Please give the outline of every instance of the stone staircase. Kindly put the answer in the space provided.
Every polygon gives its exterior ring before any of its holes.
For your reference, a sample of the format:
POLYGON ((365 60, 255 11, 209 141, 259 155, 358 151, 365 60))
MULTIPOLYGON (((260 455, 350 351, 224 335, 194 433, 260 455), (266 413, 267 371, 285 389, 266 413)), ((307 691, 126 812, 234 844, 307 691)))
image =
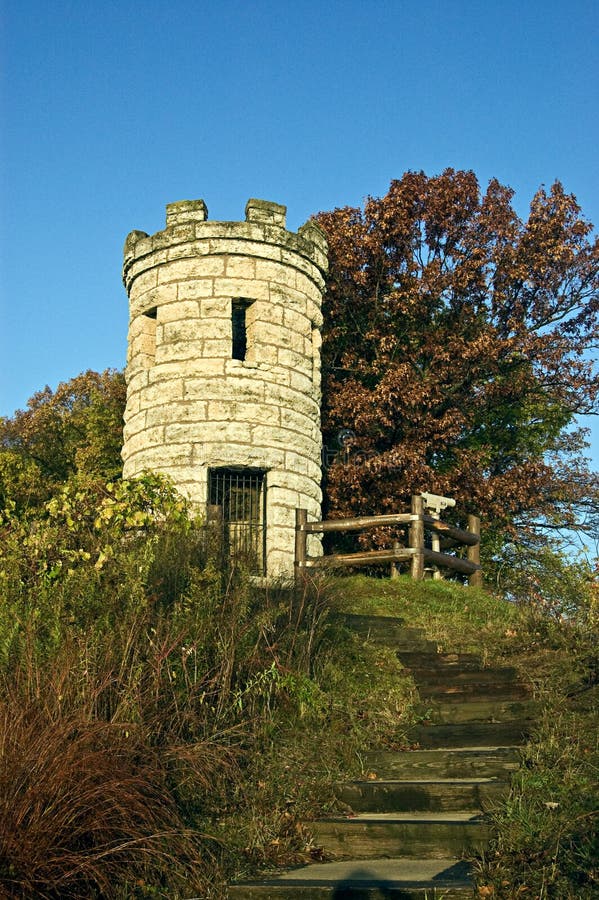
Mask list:
POLYGON ((425 721, 409 732, 414 751, 374 751, 364 755, 364 778, 337 785, 337 796, 345 814, 325 818, 311 824, 314 840, 334 862, 309 864, 270 878, 231 886, 229 896, 235 900, 320 900, 326 898, 429 900, 474 897, 474 890, 467 858, 487 846, 492 831, 485 812, 508 791, 511 774, 519 765, 519 747, 527 738, 535 712, 528 690, 511 667, 486 668, 475 654, 438 653, 436 643, 426 640, 423 630, 405 627, 399 618, 347 615, 344 622, 365 638, 394 648, 418 687, 425 721))

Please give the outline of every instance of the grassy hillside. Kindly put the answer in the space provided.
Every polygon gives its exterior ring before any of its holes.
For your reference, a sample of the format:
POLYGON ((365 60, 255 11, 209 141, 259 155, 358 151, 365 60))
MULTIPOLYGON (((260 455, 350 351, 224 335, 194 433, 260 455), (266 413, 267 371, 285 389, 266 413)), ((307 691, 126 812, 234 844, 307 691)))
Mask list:
POLYGON ((500 836, 492 856, 480 862, 480 896, 590 897, 597 885, 595 825, 597 754, 594 714, 596 655, 588 618, 558 622, 480 591, 450 583, 356 577, 314 580, 298 591, 279 586, 259 590, 241 573, 225 577, 200 540, 198 529, 165 486, 149 482, 112 488, 99 497, 92 491, 67 492, 32 523, 5 513, 0 530, 0 896, 11 898, 144 898, 226 897, 226 880, 262 869, 317 858, 321 850, 311 842, 309 821, 334 806, 333 781, 359 771, 365 748, 405 746, 407 730, 419 714, 413 682, 393 653, 347 630, 340 614, 351 612, 397 616, 425 628, 441 649, 480 649, 488 660, 510 658, 533 683, 547 710, 510 799, 496 813, 500 836))
POLYGON ((599 661, 596 624, 588 610, 587 584, 579 584, 581 615, 565 620, 553 617, 526 602, 510 603, 487 592, 447 582, 374 579, 353 576, 335 587, 345 609, 350 612, 401 616, 408 624, 422 626, 443 651, 480 651, 489 665, 502 662, 517 666, 523 680, 531 684, 541 709, 537 727, 522 755, 522 767, 514 779, 510 796, 495 807, 494 818, 497 835, 490 852, 476 863, 478 890, 481 897, 594 898, 599 894, 599 842, 596 829, 599 812, 599 661))

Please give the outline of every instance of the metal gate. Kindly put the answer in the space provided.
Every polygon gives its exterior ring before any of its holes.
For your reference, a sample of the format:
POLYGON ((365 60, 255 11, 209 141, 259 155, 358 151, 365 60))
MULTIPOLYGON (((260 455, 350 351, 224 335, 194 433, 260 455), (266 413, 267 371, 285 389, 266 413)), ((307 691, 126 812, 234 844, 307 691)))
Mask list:
POLYGON ((209 473, 209 500, 212 522, 222 522, 222 541, 225 558, 245 566, 251 574, 265 575, 266 497, 265 472, 261 471, 242 469, 212 469, 209 473))

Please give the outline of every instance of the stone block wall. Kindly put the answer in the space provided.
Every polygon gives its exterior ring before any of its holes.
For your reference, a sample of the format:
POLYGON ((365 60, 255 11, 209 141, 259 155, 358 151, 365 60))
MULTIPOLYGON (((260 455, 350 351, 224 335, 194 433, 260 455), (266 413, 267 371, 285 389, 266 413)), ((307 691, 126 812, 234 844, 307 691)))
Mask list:
MULTIPOLYGON (((183 493, 201 508, 206 505, 209 468, 259 469, 266 473, 266 556, 268 576, 293 574, 295 507, 307 507, 310 519, 321 518, 320 346, 321 304, 327 263, 327 245, 322 231, 311 221, 294 233, 285 230, 285 206, 258 200, 247 201, 245 222, 209 222, 203 200, 168 204, 166 229, 151 236, 135 230, 126 238, 123 276, 130 303, 127 378, 128 387, 123 454, 125 478, 152 471, 168 474, 183 493), (233 358, 233 306, 243 303, 247 346, 244 359, 233 358)), ((309 553, 319 553, 319 539, 313 536, 309 553)))

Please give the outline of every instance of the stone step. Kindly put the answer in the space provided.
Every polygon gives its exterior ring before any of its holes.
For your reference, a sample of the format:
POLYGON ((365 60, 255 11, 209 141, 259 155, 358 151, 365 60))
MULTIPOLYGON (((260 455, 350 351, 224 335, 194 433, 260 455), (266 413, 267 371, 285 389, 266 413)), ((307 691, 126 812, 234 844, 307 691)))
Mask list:
POLYGON ((523 685, 518 683, 510 684, 488 684, 477 687, 471 684, 456 684, 448 683, 435 685, 431 684, 416 684, 418 693, 423 700, 430 700, 445 703, 456 703, 483 700, 490 703, 507 702, 520 702, 530 699, 530 691, 523 685))
POLYGON ((298 897, 307 900, 324 900, 329 897, 338 900, 382 900, 387 897, 402 900, 459 900, 473 897, 473 887, 469 867, 466 862, 452 858, 426 859, 400 859, 386 858, 382 859, 340 861, 325 863, 316 863, 293 869, 271 878, 250 881, 230 886, 229 893, 230 900, 293 900, 298 897))
POLYGON ((525 743, 533 724, 530 720, 507 722, 473 722, 429 725, 418 726, 410 730, 409 736, 411 741, 421 749, 429 749, 473 747, 495 747, 499 746, 510 747, 517 746, 525 743))
POLYGON ((520 750, 516 747, 503 746, 491 747, 464 747, 460 746, 452 749, 428 749, 405 751, 375 751, 366 753, 363 758, 364 772, 382 779, 431 780, 450 778, 484 778, 509 780, 511 774, 520 767, 520 750))
POLYGON ((366 640, 401 650, 411 651, 416 650, 422 653, 436 653, 437 647, 437 642, 427 640, 423 629, 404 625, 402 620, 394 617, 351 614, 339 614, 333 618, 355 632, 366 640))
POLYGON ((484 671, 481 655, 469 653, 460 653, 428 652, 409 648, 398 652, 398 656, 404 665, 411 669, 418 669, 430 671, 449 672, 457 670, 467 671, 471 670, 484 671))
MULTIPOLYGON (((406 627, 406 620, 402 617, 387 615, 383 615, 359 613, 333 613, 332 615, 335 620, 341 621, 351 626, 360 626, 365 625, 377 627, 382 623, 388 626, 406 627)), ((423 629, 408 625, 412 630, 424 631, 423 629)))
POLYGON ((450 668, 436 668, 432 662, 430 667, 405 667, 419 685, 442 686, 446 684, 455 685, 471 686, 475 689, 498 684, 507 685, 520 684, 517 670, 513 667, 465 668, 457 664, 450 668))
POLYGON ((470 779, 418 780, 411 781, 399 780, 357 780, 338 785, 335 791, 337 798, 356 812, 385 812, 426 811, 431 812, 461 810, 487 810, 509 791, 509 784, 504 780, 484 778, 470 779))
POLYGON ((537 703, 530 700, 506 700, 499 698, 486 699, 468 698, 459 699, 451 701, 434 699, 427 707, 431 723, 438 724, 492 723, 506 723, 532 719, 538 709, 537 703))
POLYGON ((325 852, 348 858, 360 859, 393 856, 431 858, 442 858, 448 856, 462 856, 469 851, 479 851, 487 846, 490 835, 490 827, 479 810, 457 811, 429 813, 415 812, 393 813, 365 813, 350 817, 329 817, 310 824, 315 843, 323 848, 325 852))

